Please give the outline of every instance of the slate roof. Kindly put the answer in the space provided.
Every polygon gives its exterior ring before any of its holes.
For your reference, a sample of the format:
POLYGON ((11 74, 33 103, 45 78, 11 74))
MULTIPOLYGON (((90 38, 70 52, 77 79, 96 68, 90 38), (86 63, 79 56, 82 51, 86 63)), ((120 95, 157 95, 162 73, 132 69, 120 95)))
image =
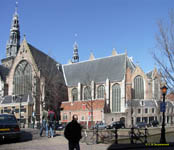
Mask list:
POLYGON ((174 107, 172 103, 173 102, 167 101, 166 102, 167 106, 171 108, 174 107))
POLYGON ((61 71, 61 64, 53 59, 49 56, 36 48, 30 44, 28 43, 27 43, 34 59, 37 65, 37 66, 41 72, 42 75, 47 76, 49 72, 50 73, 56 74, 60 75, 60 71, 59 71, 58 72, 57 65, 58 63, 60 67, 60 69, 61 71))
POLYGON ((152 78, 153 71, 151 71, 146 74, 149 79, 153 79, 152 78))
POLYGON ((0 66, 0 75, 3 81, 7 80, 6 79, 7 74, 8 76, 9 70, 9 69, 1 65, 0 66))
POLYGON ((132 102, 132 106, 135 107, 141 107, 142 105, 141 106, 141 101, 144 101, 144 103, 143 107, 157 107, 156 104, 155 100, 145 100, 139 99, 141 100, 136 100, 132 99, 134 100, 128 100, 127 102, 127 106, 130 107, 131 107, 131 104, 132 102))
MULTIPOLYGON (((74 101, 76 102, 71 103, 73 102, 62 102, 61 107, 63 110, 64 111, 71 111, 84 110, 82 111, 87 110, 91 110, 91 101, 74 101)), ((92 100, 93 111, 94 110, 104 109, 105 101, 103 100, 92 100)))
MULTIPOLYGON (((12 95, 9 95, 5 96, 1 102, 1 104, 5 104, 16 103, 20 103, 20 98, 19 97, 13 98, 13 96, 12 95)), ((31 94, 27 95, 24 95, 21 100, 21 102, 33 102, 33 98, 32 98, 31 94)))
POLYGON ((67 86, 77 86, 79 82, 83 84, 87 84, 89 82, 94 81, 97 83, 104 83, 108 77, 109 80, 118 82, 123 80, 125 74, 126 68, 126 62, 133 70, 132 62, 130 62, 129 58, 128 60, 126 54, 119 54, 115 56, 110 56, 108 57, 91 60, 70 64, 63 65, 63 69, 64 75, 66 82, 67 86))

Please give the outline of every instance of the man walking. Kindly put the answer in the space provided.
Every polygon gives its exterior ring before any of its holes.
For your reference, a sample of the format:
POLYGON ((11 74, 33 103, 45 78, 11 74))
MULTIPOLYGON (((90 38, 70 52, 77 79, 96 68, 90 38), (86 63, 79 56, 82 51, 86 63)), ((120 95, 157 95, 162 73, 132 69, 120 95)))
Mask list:
POLYGON ((48 125, 50 137, 53 138, 54 134, 54 127, 53 129, 54 125, 54 122, 56 118, 55 113, 52 109, 49 109, 48 114, 48 125))
POLYGON ((44 109, 42 113, 42 125, 40 131, 40 136, 42 136, 43 131, 45 128, 47 138, 48 136, 48 111, 47 111, 44 109))
POLYGON ((82 127, 81 126, 77 121, 78 120, 78 116, 76 114, 74 115, 73 116, 72 121, 69 123, 68 124, 65 129, 64 133, 65 137, 68 141, 69 143, 68 142, 69 146, 69 150, 75 150, 73 149, 80 150, 80 147, 79 142, 82 137, 81 134, 82 127))

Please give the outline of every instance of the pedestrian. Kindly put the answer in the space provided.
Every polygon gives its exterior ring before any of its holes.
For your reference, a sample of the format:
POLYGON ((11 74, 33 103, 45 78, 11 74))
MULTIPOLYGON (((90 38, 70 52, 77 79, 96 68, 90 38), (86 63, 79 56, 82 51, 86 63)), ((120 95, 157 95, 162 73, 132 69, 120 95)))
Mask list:
POLYGON ((47 138, 48 136, 48 112, 45 108, 42 113, 42 125, 40 129, 40 135, 41 137, 44 129, 46 133, 47 138))
POLYGON ((77 122, 78 118, 79 117, 75 114, 74 116, 73 114, 72 121, 69 123, 68 123, 65 129, 64 134, 65 138, 68 140, 69 150, 75 150, 73 149, 80 150, 80 147, 79 142, 82 137, 81 132, 82 128, 80 124, 77 122))
POLYGON ((54 128, 54 122, 56 118, 55 112, 54 112, 52 108, 50 110, 49 108, 48 115, 48 124, 49 134, 50 136, 49 137, 53 138, 54 136, 54 130, 53 132, 54 128))

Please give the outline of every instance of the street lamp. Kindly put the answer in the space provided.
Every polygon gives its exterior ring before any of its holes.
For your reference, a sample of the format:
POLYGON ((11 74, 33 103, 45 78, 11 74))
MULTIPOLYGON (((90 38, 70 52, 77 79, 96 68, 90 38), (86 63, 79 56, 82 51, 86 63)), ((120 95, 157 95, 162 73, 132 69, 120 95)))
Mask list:
POLYGON ((133 137, 134 130, 134 126, 133 123, 134 125, 133 115, 133 111, 132 98, 131 101, 131 144, 134 144, 133 137))
POLYGON ((163 100, 162 104, 163 110, 162 109, 163 115, 163 120, 162 124, 161 133, 160 143, 166 143, 165 132, 165 98, 167 91, 168 88, 164 85, 165 86, 161 87, 161 91, 163 96, 163 100))

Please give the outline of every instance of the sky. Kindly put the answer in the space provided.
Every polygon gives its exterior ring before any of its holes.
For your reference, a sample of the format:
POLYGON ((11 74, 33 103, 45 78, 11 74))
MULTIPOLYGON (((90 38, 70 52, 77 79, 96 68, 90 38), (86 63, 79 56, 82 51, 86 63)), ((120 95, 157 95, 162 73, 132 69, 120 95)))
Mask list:
MULTIPOLYGON (((165 21, 168 16, 169 11, 174 7, 174 0, 18 0, 18 11, 20 27, 21 38, 21 42, 25 33, 27 42, 52 57, 61 64, 67 64, 70 59, 72 59, 73 53, 73 46, 75 41, 77 42, 78 46, 80 61, 88 60, 91 52, 94 54, 95 58, 110 56, 114 47, 119 54, 127 52, 129 57, 133 57, 134 63, 139 65, 145 73, 151 71, 156 65, 151 53, 156 49, 156 41, 155 36, 158 32, 157 22, 161 19, 165 21)), ((6 58, 6 44, 9 38, 12 19, 15 9, 16 0, 0 0, 0 59, 6 58)))

